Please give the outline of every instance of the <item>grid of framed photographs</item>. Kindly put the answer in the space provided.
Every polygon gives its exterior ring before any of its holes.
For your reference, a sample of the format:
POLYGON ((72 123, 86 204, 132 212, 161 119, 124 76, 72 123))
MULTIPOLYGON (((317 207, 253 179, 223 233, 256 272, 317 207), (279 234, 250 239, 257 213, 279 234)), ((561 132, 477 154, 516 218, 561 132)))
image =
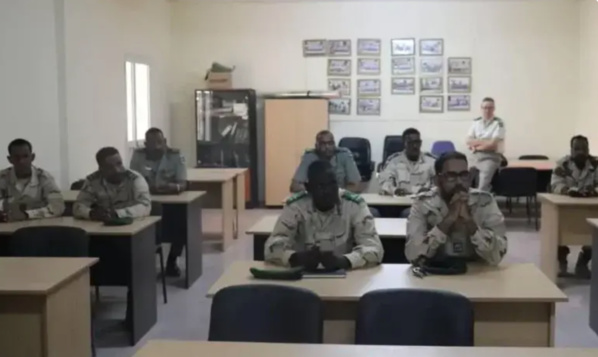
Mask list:
MULTIPOLYGON (((468 57, 445 57, 444 39, 439 38, 393 38, 390 42, 390 68, 391 72, 390 85, 390 95, 414 95, 419 92, 419 112, 424 113, 442 113, 445 109, 445 102, 447 111, 467 111, 471 110, 472 70, 472 59, 468 57)), ((356 115, 381 115, 381 95, 384 89, 383 82, 379 77, 382 71, 382 40, 373 38, 358 38, 353 52, 352 39, 311 39, 303 41, 303 57, 327 57, 328 89, 339 93, 339 97, 329 100, 329 113, 339 115, 351 115, 352 95, 356 95, 356 115), (357 58, 352 58, 355 51, 357 58), (354 81, 353 74, 358 76, 354 81)))

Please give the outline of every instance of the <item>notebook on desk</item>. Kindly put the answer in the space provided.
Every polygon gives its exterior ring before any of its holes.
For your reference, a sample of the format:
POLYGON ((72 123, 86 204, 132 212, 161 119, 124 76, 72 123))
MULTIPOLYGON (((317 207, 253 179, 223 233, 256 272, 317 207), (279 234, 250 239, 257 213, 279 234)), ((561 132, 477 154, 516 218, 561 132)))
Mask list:
POLYGON ((323 279, 330 278, 346 278, 346 271, 344 270, 331 271, 321 270, 317 270, 319 271, 307 272, 307 271, 303 273, 303 279, 314 279, 325 278, 323 279))

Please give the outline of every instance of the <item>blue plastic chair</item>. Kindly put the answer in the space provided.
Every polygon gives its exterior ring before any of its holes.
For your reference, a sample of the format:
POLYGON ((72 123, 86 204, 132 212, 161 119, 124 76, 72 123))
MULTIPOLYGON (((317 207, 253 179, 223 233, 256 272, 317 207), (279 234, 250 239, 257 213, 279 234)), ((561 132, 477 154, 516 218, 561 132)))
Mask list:
POLYGON ((450 141, 437 141, 433 143, 431 151, 432 155, 436 157, 438 157, 443 154, 447 152, 451 152, 456 151, 454 144, 450 141))
POLYGON ((211 311, 209 334, 209 341, 248 342, 287 343, 322 343, 323 325, 323 305, 319 297, 314 293, 306 289, 274 285, 239 285, 225 288, 217 292, 214 296, 211 311))
POLYGON ((401 345, 424 346, 473 346, 474 338, 474 316, 472 304, 466 297, 451 292, 419 289, 389 289, 373 291, 362 296, 359 302, 356 325, 356 344, 369 345, 401 345))

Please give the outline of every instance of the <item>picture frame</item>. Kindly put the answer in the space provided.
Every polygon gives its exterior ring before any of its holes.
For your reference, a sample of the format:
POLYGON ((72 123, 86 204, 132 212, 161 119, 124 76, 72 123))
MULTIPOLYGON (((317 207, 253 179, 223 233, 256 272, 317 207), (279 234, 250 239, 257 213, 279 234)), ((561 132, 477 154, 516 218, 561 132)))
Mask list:
POLYGON ((350 76, 352 71, 352 59, 328 59, 327 72, 329 76, 350 76))
POLYGON ((381 50, 382 44, 380 39, 357 39, 357 56, 381 56, 381 50))
POLYGON ((468 95, 448 95, 447 100, 447 111, 471 111, 471 96, 467 94, 468 95))
POLYGON ((420 48, 420 56, 442 56, 444 53, 444 43, 443 39, 437 38, 435 39, 420 39, 419 50, 420 48))
POLYGON ((408 95, 415 94, 416 88, 415 77, 397 77, 391 79, 391 94, 396 95, 408 95))
POLYGON ((350 96, 351 94, 351 79, 347 78, 328 78, 328 89, 332 91, 337 91, 342 96, 350 96))
POLYGON ((351 39, 339 39, 337 40, 328 40, 328 56, 352 56, 351 39))
POLYGON ((329 115, 350 115, 351 111, 351 98, 332 98, 328 100, 329 107, 328 105, 329 115))
POLYGON ((358 79, 357 82, 357 96, 381 96, 381 80, 377 79, 358 79))
POLYGON ((443 93, 443 77, 439 76, 433 77, 420 77, 420 94, 439 94, 443 93))
POLYGON ((328 47, 327 40, 323 39, 309 39, 307 40, 303 40, 303 57, 327 56, 328 47))
POLYGON ((420 98, 420 113, 442 113, 444 108, 444 96, 437 96, 422 95, 420 98))
POLYGON ((381 114, 381 98, 357 98, 357 115, 369 115, 373 116, 381 114))
POLYGON ((399 38, 395 39, 391 39, 391 56, 414 56, 416 52, 415 46, 416 42, 414 38, 399 38))
POLYGON ((415 57, 393 57, 391 63, 391 69, 392 75, 404 75, 415 74, 416 72, 415 57))
POLYGON ((452 93, 471 93, 471 89, 472 83, 471 85, 472 78, 469 76, 449 76, 447 83, 447 92, 452 93))
POLYGON ((444 62, 442 57, 420 57, 420 75, 442 75, 444 68, 444 62))
POLYGON ((381 63, 380 58, 358 58, 357 63, 357 75, 376 75, 380 74, 380 69, 381 63))
POLYGON ((472 75, 472 57, 449 57, 447 61, 448 73, 449 75, 453 74, 462 75, 472 75))

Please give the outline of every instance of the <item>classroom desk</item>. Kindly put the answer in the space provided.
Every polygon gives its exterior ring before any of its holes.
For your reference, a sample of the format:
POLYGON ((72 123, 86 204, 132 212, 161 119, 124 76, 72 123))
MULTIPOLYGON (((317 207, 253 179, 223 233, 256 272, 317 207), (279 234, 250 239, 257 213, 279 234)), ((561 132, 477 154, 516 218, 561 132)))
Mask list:
POLYGON ((308 357, 416 357, 537 357, 595 357, 598 349, 584 348, 512 348, 490 347, 435 347, 411 346, 342 345, 308 344, 252 343, 190 341, 151 340, 132 357, 195 357, 200 356, 223 357, 237 357, 241 356, 254 357, 308 357))
POLYGON ((95 286, 125 286, 129 288, 127 326, 130 331, 130 342, 133 346, 144 336, 155 323, 157 318, 156 275, 155 253, 156 223, 160 221, 160 217, 147 217, 135 220, 131 225, 123 226, 106 226, 99 222, 79 220, 69 217, 55 218, 0 224, 0 244, 7 244, 8 240, 13 232, 20 228, 34 226, 64 226, 77 227, 85 230, 90 238, 90 256, 99 258, 99 263, 91 269, 91 284, 95 286))
POLYGON ((203 168, 196 168, 192 169, 187 169, 187 179, 189 183, 189 189, 207 191, 206 203, 212 207, 222 207, 222 219, 223 249, 226 250, 238 236, 239 218, 245 210, 245 180, 246 168, 225 168, 221 169, 203 168), (234 206, 236 209, 236 216, 233 215, 234 206))
MULTIPOLYGON (((591 259, 591 269, 593 273, 592 276, 590 286, 590 326, 595 333, 598 334, 598 258, 591 259)), ((592 233, 591 232, 592 240, 592 249, 594 252, 598 252, 598 219, 594 218, 595 219, 587 219, 587 222, 590 224, 592 233)))
MULTIPOLYGON (((203 263, 202 226, 201 201, 206 192, 202 191, 184 191, 179 194, 173 195, 151 195, 152 203, 157 203, 161 205, 162 211, 161 230, 162 228, 161 242, 172 243, 176 240, 181 241, 185 244, 185 258, 184 287, 188 289, 202 274, 203 263)), ((79 191, 70 190, 62 192, 67 208, 65 212, 72 213, 72 205, 76 200, 79 191)))
POLYGON ((508 164, 507 167, 512 168, 533 168, 539 171, 552 171, 555 166, 555 162, 548 160, 508 160, 508 164))
POLYGON ((246 261, 238 261, 231 265, 209 290, 207 296, 212 297, 221 289, 228 286, 246 284, 276 284, 306 288, 318 294, 324 302, 324 343, 353 343, 357 302, 362 295, 373 290, 393 288, 417 288, 446 290, 462 294, 474 303, 475 329, 475 346, 554 347, 555 307, 556 302, 564 302, 569 299, 556 285, 546 278, 534 264, 503 264, 497 268, 471 264, 468 274, 459 276, 429 276, 422 279, 413 276, 407 264, 386 264, 376 267, 352 271, 343 279, 303 279, 299 281, 269 281, 253 279, 248 271, 250 267, 265 268, 264 262, 246 261))
POLYGON ((91 357, 91 313, 89 287, 90 282, 89 268, 99 260, 95 258, 0 258, 0 355, 10 357, 48 357, 52 356, 69 357, 91 357))
POLYGON ((590 227, 586 221, 587 218, 598 217, 598 198, 575 198, 564 195, 548 194, 538 194, 541 204, 540 255, 540 268, 552 281, 556 281, 558 268, 557 253, 557 247, 560 245, 591 245, 591 232, 590 227))
MULTIPOLYGON (((407 263, 404 253, 406 234, 406 226, 407 220, 400 218, 374 218, 375 226, 384 248, 384 254, 383 263, 407 263)), ((264 246, 267 239, 270 235, 279 216, 280 215, 276 214, 263 217, 245 232, 253 237, 253 259, 257 261, 264 261, 264 246)))

